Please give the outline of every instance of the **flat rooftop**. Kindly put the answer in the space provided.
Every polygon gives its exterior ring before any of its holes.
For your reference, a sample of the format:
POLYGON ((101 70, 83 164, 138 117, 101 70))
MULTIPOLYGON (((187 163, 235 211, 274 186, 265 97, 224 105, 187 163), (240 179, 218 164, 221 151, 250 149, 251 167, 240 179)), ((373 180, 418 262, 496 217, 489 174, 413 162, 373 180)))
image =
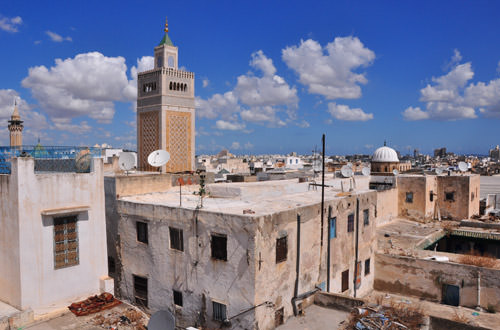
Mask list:
MULTIPOLYGON (((217 212, 242 215, 244 210, 251 210, 250 215, 266 215, 285 210, 319 203, 321 199, 321 186, 315 186, 308 182, 299 183, 297 179, 291 180, 268 181, 244 183, 230 183, 208 184, 206 190, 210 194, 203 199, 203 210, 217 212)), ((180 192, 182 188, 182 208, 195 210, 200 204, 200 195, 195 195, 199 190, 199 185, 180 186, 173 187, 166 191, 122 197, 120 200, 135 203, 159 205, 174 207, 179 207, 181 203, 180 192)), ((329 201, 370 191, 368 187, 368 177, 355 178, 357 189, 347 193, 351 186, 349 179, 331 179, 325 182, 325 200, 329 201)))

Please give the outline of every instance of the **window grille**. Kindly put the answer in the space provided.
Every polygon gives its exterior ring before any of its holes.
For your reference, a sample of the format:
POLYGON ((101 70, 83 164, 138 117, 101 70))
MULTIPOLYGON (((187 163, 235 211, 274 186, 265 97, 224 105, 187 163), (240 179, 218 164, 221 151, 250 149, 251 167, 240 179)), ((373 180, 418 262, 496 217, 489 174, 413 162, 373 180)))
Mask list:
POLYGON ((413 203, 413 192, 406 192, 406 203, 413 203))
POLYGON ((353 232, 354 230, 354 214, 352 213, 348 215, 348 226, 347 231, 349 232, 353 232))
POLYGON ((285 261, 287 258, 287 236, 283 237, 276 240, 276 263, 279 263, 285 261))
POLYGON ((183 231, 184 230, 171 227, 169 227, 170 237, 170 248, 175 250, 184 251, 183 244, 183 231))
POLYGON ((226 312, 226 305, 213 301, 213 319, 218 321, 222 321, 226 320, 227 317, 226 312))
POLYGON ((77 219, 76 215, 68 217, 54 218, 54 268, 57 269, 71 266, 80 264, 79 263, 78 234, 77 219))
POLYGON ((364 211, 363 209, 363 214, 364 224, 365 226, 369 225, 369 209, 365 209, 364 211))

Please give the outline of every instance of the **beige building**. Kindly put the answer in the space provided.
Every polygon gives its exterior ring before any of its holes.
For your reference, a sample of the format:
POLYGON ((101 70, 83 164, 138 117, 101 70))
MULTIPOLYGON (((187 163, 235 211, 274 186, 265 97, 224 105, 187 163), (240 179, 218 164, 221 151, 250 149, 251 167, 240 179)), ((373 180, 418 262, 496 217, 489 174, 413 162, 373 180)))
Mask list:
POLYGON ((105 216, 102 159, 91 159, 89 173, 35 171, 37 160, 31 157, 23 157, 11 159, 11 174, 0 174, 0 300, 21 310, 32 309, 38 314, 64 307, 77 300, 105 291, 113 291, 113 280, 107 277, 105 216))
POLYGON ((148 164, 147 157, 153 150, 162 149, 170 152, 170 161, 160 169, 164 172, 178 172, 193 171, 195 166, 195 114, 194 91, 194 73, 183 71, 178 68, 178 48, 174 46, 168 35, 168 26, 166 23, 164 37, 158 46, 154 50, 154 69, 138 73, 137 118, 138 170, 154 171, 158 170, 148 164))
POLYGON ((368 178, 359 176, 356 180, 357 190, 348 193, 340 191, 342 186, 349 187, 349 179, 337 179, 326 182, 324 216, 321 221, 321 191, 308 183, 300 183, 296 180, 248 183, 213 184, 207 186, 208 196, 204 198, 201 209, 199 196, 193 194, 199 187, 195 186, 183 194, 181 208, 178 188, 148 193, 144 192, 116 198, 118 250, 120 270, 119 289, 121 295, 154 311, 167 309, 176 315, 177 325, 183 327, 198 325, 213 327, 230 324, 233 329, 271 329, 299 311, 306 305, 307 298, 319 289, 360 297, 370 292, 373 284, 373 260, 376 247, 375 230, 376 192, 368 189, 368 178))
POLYGON ((10 133, 10 147, 18 147, 18 148, 22 146, 22 140, 23 122, 21 119, 18 108, 17 103, 17 101, 15 104, 13 113, 9 122, 8 128, 10 133))

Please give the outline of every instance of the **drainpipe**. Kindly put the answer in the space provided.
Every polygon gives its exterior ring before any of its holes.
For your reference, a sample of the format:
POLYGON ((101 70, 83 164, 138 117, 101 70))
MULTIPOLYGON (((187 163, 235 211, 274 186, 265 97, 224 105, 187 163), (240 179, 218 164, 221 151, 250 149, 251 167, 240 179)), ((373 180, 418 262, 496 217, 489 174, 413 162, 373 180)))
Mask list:
POLYGON ((324 197, 325 177, 325 134, 323 134, 322 137, 322 180, 321 201, 321 238, 320 243, 321 241, 321 247, 323 246, 324 226, 324 197))
POLYGON ((355 257, 354 286, 354 296, 356 299, 357 289, 356 284, 357 280, 358 266, 358 256, 359 236, 358 234, 359 230, 359 198, 357 198, 356 201, 356 230, 355 251, 355 257))
POLYGON ((299 277, 300 273, 300 220, 301 218, 299 214, 297 214, 297 240, 296 261, 296 276, 294 292, 294 296, 292 299, 292 304, 294 315, 295 316, 297 316, 298 312, 294 301, 298 299, 298 297, 299 277))
POLYGON ((331 219, 332 208, 333 207, 329 206, 328 213, 328 225, 327 238, 327 292, 330 292, 330 259, 331 241, 329 234, 330 236, 331 227, 331 223, 330 219, 331 219))
POLYGON ((478 271, 477 278, 477 309, 480 309, 481 307, 481 302, 480 298, 481 290, 480 281, 481 283, 480 276, 481 278, 480 271, 478 271))

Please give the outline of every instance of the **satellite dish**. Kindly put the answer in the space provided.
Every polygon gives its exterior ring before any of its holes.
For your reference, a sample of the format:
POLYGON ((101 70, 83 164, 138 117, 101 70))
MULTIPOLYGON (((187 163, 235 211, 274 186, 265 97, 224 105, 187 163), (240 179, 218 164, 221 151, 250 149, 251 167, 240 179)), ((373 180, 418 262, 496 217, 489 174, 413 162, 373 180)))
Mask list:
POLYGON ((353 174, 353 172, 351 168, 350 168, 346 165, 345 165, 341 167, 341 175, 346 178, 351 177, 353 174))
POLYGON ((396 169, 395 168, 392 172, 396 177, 399 173, 400 172, 396 169))
POLYGON ((464 162, 460 161, 462 162, 459 162, 458 167, 458 169, 462 172, 466 172, 468 169, 468 165, 464 162))
POLYGON ((175 318, 169 311, 161 310, 152 315, 148 323, 147 328, 147 329, 152 330, 174 330, 175 328, 175 318))
POLYGON ((313 171, 316 172, 321 172, 322 170, 322 162, 319 160, 314 160, 313 163, 313 171))
POLYGON ((445 170, 441 167, 439 167, 435 169, 435 173, 438 175, 441 175, 444 171, 445 170))
POLYGON ((132 153, 128 152, 121 152, 119 156, 119 161, 118 159, 120 169, 121 169, 128 172, 130 170, 134 167, 135 159, 134 155, 132 153))
POLYGON ((353 168, 353 164, 350 162, 349 161, 346 165, 347 167, 352 169, 353 168))
POLYGON ((370 168, 366 167, 363 167, 362 170, 362 174, 365 176, 369 176, 370 174, 370 168))
POLYGON ((148 162, 151 166, 156 167, 160 167, 164 165, 168 162, 170 158, 170 154, 167 151, 159 149, 161 150, 156 150, 149 154, 148 158, 148 162))
POLYGON ((89 151, 90 150, 82 150, 77 154, 75 158, 75 162, 76 172, 79 173, 89 173, 90 171, 90 165, 92 157, 92 156, 89 151))

